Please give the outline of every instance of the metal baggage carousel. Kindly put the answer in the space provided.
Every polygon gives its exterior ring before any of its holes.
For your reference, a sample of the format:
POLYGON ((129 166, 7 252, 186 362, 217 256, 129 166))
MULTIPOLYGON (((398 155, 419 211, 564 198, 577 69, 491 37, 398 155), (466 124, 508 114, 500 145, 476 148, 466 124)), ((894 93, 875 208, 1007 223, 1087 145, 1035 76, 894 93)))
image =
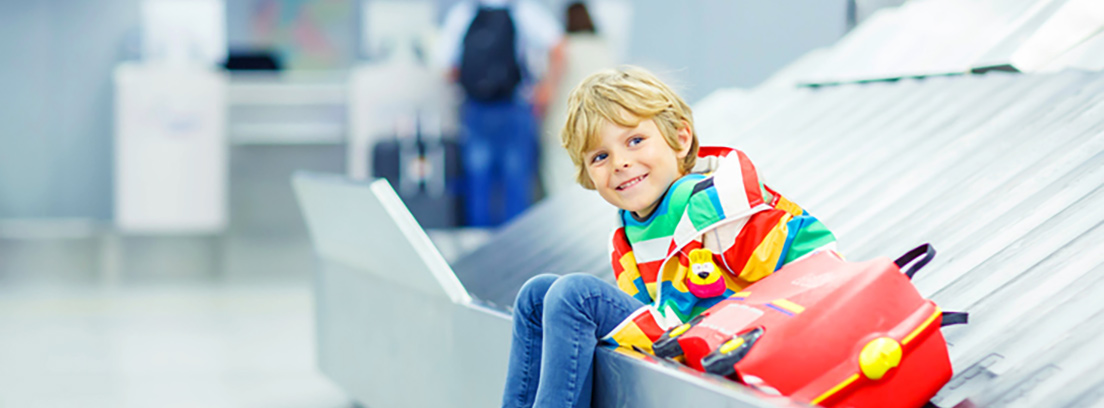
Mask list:
MULTIPOLYGON (((971 324, 944 328, 956 375, 934 400, 938 406, 975 405, 1059 406, 1099 404, 1104 372, 1094 369, 1104 361, 1094 341, 1104 333, 1104 129, 1104 75, 1068 72, 1049 75, 992 74, 903 80, 818 88, 764 89, 745 95, 750 111, 734 111, 727 121, 703 121, 702 134, 725 135, 718 142, 739 146, 755 161, 765 181, 814 213, 837 233, 843 253, 855 260, 897 255, 919 243, 932 242, 941 254, 914 280, 920 291, 948 309, 970 311, 971 324)), ((387 248, 392 242, 366 243, 383 249, 346 248, 365 259, 351 260, 321 250, 317 285, 319 357, 323 371, 368 406, 486 406, 498 403, 509 339, 508 308, 524 281, 539 273, 587 272, 612 282, 605 242, 614 221, 613 210, 594 193, 578 190, 543 202, 465 257, 447 267, 471 298, 432 288, 416 288, 402 283, 404 256, 387 248), (397 257, 392 263, 364 257, 366 252, 397 257)), ((725 381, 602 350, 597 359, 595 405, 654 407, 699 403, 720 406, 775 406, 780 405, 725 381)), ((351 212, 372 212, 370 208, 333 207, 329 214, 349 222, 351 212)), ((304 174, 299 181, 350 183, 304 174)), ((373 216, 384 220, 402 212, 394 206, 373 216)), ((349 229, 344 239, 384 232, 349 229)), ((352 184, 348 187, 383 194, 380 186, 352 184)), ((406 230, 399 238, 425 233, 406 230)))

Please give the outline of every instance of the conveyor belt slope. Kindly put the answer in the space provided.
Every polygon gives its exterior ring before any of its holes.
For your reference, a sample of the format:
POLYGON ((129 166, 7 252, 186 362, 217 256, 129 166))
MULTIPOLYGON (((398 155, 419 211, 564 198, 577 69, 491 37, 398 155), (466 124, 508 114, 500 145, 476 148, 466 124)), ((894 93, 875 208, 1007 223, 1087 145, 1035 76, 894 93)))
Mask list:
MULTIPOLYGON (((714 99, 698 122, 702 138, 741 148, 754 160, 766 182, 816 215, 838 234, 841 250, 854 261, 896 255, 922 242, 932 242, 941 253, 914 279, 920 291, 948 309, 971 312, 971 324, 945 328, 956 375, 933 401, 941 407, 967 402, 980 406, 1086 406, 1101 404, 1104 356, 1096 351, 1104 326, 1104 147, 1104 75, 1074 72, 1041 75, 991 74, 914 79, 814 88, 764 88, 714 99)), ((522 282, 537 273, 587 272, 612 282, 605 244, 615 211, 593 193, 579 190, 552 198, 497 235, 488 244, 453 266, 466 287, 479 298, 509 306, 522 282)))
POLYGON ((1104 70, 1104 29, 1104 3, 1097 0, 911 0, 899 7, 880 10, 831 47, 808 54, 796 63, 780 71, 769 82, 773 84, 829 84, 964 73, 991 70, 1005 70, 1036 73, 1061 71, 1070 68, 1093 70, 1104 70))

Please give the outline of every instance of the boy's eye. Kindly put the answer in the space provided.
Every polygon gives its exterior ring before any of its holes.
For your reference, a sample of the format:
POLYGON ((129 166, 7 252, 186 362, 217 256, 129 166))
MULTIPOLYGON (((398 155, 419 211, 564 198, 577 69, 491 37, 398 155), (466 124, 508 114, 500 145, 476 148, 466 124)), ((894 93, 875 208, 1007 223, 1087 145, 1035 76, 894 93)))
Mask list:
POLYGON ((629 140, 629 146, 634 146, 640 143, 644 140, 642 137, 634 137, 629 140))
POLYGON ((608 155, 605 153, 599 153, 594 155, 591 159, 591 163, 596 163, 600 161, 605 159, 608 155))

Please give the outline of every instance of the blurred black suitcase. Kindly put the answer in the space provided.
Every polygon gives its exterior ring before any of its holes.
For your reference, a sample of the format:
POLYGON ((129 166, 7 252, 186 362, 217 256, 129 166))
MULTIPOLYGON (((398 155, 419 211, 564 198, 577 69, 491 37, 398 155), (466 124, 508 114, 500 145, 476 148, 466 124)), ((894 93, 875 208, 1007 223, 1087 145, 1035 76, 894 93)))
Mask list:
POLYGON ((439 123, 419 115, 412 121, 408 118, 398 126, 395 134, 376 143, 372 148, 372 172, 374 177, 385 178, 397 192, 416 219, 423 228, 450 228, 459 226, 461 220, 460 201, 458 196, 461 168, 459 145, 454 138, 443 136, 439 123))

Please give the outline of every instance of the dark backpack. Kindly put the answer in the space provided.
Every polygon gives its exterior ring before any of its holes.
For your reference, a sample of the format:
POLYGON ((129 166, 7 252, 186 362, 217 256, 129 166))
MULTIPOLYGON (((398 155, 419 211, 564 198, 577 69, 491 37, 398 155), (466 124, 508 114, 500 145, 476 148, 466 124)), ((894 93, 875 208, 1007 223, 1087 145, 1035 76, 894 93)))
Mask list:
POLYGON ((510 99, 521 80, 522 74, 516 51, 516 30, 508 8, 492 8, 480 6, 464 37, 460 69, 459 81, 469 98, 482 102, 501 101, 510 99))

